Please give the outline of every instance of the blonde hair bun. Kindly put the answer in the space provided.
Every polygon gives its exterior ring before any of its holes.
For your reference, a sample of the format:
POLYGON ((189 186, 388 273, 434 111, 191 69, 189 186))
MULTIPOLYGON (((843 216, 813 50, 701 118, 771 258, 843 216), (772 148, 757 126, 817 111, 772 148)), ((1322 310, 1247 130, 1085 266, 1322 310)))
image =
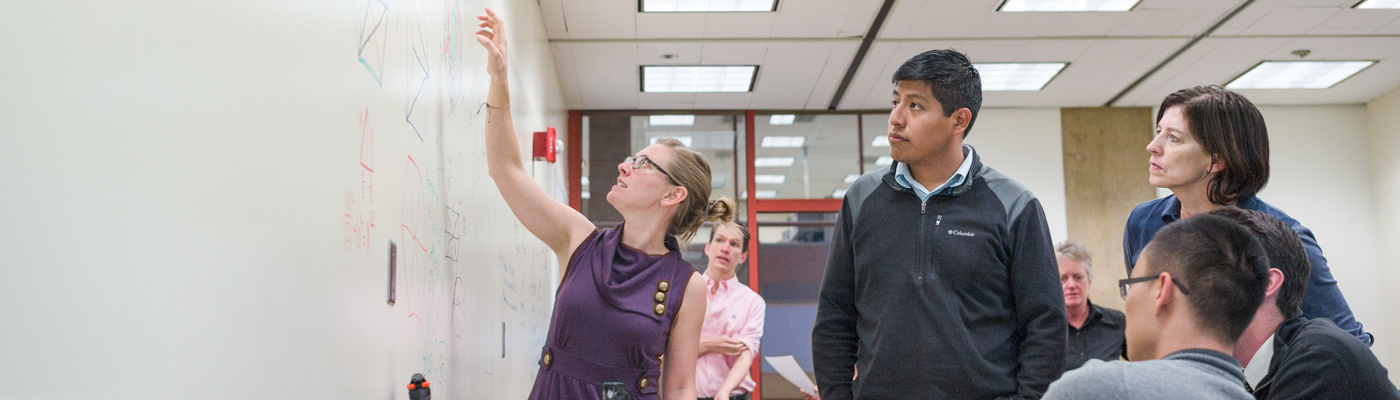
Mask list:
POLYGON ((733 200, 727 197, 722 196, 709 203, 707 214, 707 221, 732 222, 736 220, 737 209, 733 200))

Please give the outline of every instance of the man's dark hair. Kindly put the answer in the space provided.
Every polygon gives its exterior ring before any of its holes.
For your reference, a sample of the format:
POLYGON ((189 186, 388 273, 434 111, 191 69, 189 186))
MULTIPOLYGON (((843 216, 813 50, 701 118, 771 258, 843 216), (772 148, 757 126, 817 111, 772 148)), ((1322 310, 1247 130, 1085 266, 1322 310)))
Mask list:
POLYGON ((1268 283, 1268 260, 1263 248, 1252 232, 1227 218, 1206 214, 1186 218, 1168 225, 1159 231, 1144 250, 1148 263, 1147 277, 1167 271, 1191 292, 1185 295, 1199 325, 1205 332, 1230 343, 1235 343, 1250 322, 1263 299, 1268 283))
POLYGON ((970 131, 979 111, 982 100, 980 74, 965 55, 955 50, 932 50, 917 55, 904 62, 893 75, 892 82, 911 80, 923 82, 929 86, 934 97, 942 106, 944 116, 951 116, 953 112, 961 108, 968 108, 972 116, 964 133, 964 139, 970 131))
POLYGON ((1270 172, 1269 162, 1270 158, 1268 137, 1264 119, 1258 109, 1243 96, 1214 85, 1204 85, 1180 90, 1167 96, 1162 102, 1157 117, 1158 124, 1168 108, 1180 105, 1191 132, 1207 153, 1222 158, 1225 167, 1209 182, 1208 199, 1214 204, 1231 205, 1255 195, 1267 184, 1270 172))
POLYGON ((1284 277, 1284 282, 1277 293, 1276 304, 1284 317, 1290 317, 1301 313, 1301 306, 1310 276, 1310 263, 1299 235, 1286 223, 1271 215, 1261 212, 1230 206, 1211 211, 1210 214, 1226 217, 1253 231, 1256 237, 1260 242, 1270 262, 1269 266, 1280 270, 1284 277))

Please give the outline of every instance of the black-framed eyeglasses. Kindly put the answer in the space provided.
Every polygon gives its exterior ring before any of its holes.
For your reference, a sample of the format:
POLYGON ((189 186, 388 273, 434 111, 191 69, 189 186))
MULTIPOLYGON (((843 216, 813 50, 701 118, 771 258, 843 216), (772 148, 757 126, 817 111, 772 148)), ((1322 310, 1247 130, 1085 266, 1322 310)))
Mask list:
POLYGON ((624 163, 631 163, 633 169, 639 169, 645 167, 648 163, 655 168, 669 179, 672 184, 679 186, 681 186, 674 177, 658 164, 646 156, 629 156, 624 159, 624 163))
MULTIPOLYGON (((1122 279, 1118 281, 1120 289, 1120 294, 1125 300, 1131 284, 1153 280, 1159 277, 1156 275, 1134 278, 1122 279)), ((1174 282, 1175 286, 1185 295, 1189 295, 1189 289, 1176 277, 1169 274, 1170 279, 1174 282)))

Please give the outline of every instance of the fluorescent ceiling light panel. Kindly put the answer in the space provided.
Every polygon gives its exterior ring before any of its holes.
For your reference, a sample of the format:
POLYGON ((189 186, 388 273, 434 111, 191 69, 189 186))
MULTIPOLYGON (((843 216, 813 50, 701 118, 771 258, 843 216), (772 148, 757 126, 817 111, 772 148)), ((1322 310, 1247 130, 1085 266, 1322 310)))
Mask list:
POLYGON ((1038 91, 1048 84, 1068 63, 975 63, 974 67, 978 70, 982 81, 982 89, 986 91, 1038 91))
POLYGON ((1252 68, 1226 85, 1226 89, 1322 89, 1329 88, 1375 63, 1371 61, 1265 61, 1252 68))
POLYGON ((759 174, 755 176, 755 183, 760 184, 781 184, 785 181, 786 175, 774 174, 759 174))
POLYGON ((1366 0, 1354 6, 1354 8, 1361 9, 1400 9, 1400 0, 1366 0))
POLYGON ((581 192, 581 199, 590 199, 591 197, 591 193, 589 192, 581 192))
POLYGON ((832 193, 831 197, 834 198, 843 198, 847 191, 847 189, 837 189, 832 193))
POLYGON ((756 157, 754 163, 754 167, 785 167, 793 165, 795 161, 795 157, 756 157))
POLYGON ((770 148, 787 148, 802 147, 805 142, 805 136, 766 136, 761 142, 761 147, 770 148))
POLYGON ((770 116, 769 125, 791 125, 795 120, 796 116, 792 114, 776 114, 770 116))
MULTIPOLYGON (((671 136, 679 141, 687 147, 692 147, 693 138, 689 136, 671 136)), ((651 137, 650 144, 655 145, 659 139, 668 136, 659 136, 655 137, 651 137)))
POLYGON ((641 0, 640 12, 769 12, 776 11, 777 0, 641 0))
POLYGON ((1131 10, 1140 0, 1006 0, 997 10, 1003 12, 1125 12, 1131 10))
POLYGON ((893 160, 891 156, 882 156, 877 159, 876 164, 878 166, 888 166, 892 164, 893 160))
POLYGON ((742 65, 740 66, 642 66, 642 92, 653 93, 697 93, 722 92, 726 93, 751 92, 758 65, 742 65))
POLYGON ((761 199, 769 199, 777 197, 777 190, 758 190, 754 193, 756 193, 756 198, 761 199))
POLYGON ((856 180, 858 179, 859 175, 857 174, 849 174, 844 178, 843 182, 848 184, 852 183, 856 180))
POLYGON ((588 176, 582 176, 581 179, 581 185, 586 187, 590 185, 590 180, 588 176))
POLYGON ((889 139, 888 135, 880 135, 875 138, 871 143, 871 147, 890 147, 889 139))
POLYGON ((649 118, 649 124, 655 126, 690 126, 694 125, 695 115, 651 115, 649 118))

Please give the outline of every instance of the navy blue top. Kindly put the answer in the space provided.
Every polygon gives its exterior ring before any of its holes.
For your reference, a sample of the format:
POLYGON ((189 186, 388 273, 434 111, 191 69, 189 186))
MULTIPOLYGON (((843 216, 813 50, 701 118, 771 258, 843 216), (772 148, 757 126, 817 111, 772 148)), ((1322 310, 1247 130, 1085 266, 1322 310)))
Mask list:
MULTIPOLYGON (((1339 327, 1370 346, 1373 342, 1372 335, 1364 331, 1362 324, 1356 320, 1328 267, 1327 262, 1312 232, 1282 211, 1253 196, 1240 202, 1237 206, 1243 209, 1258 211, 1274 216, 1290 226, 1300 236, 1311 267, 1310 276, 1302 306, 1302 315, 1308 318, 1325 318, 1332 321, 1339 327)), ((1140 252, 1160 229, 1167 224, 1180 219, 1180 203, 1173 194, 1164 198, 1142 203, 1134 209, 1128 218, 1123 237, 1125 261, 1129 276, 1140 252)))

